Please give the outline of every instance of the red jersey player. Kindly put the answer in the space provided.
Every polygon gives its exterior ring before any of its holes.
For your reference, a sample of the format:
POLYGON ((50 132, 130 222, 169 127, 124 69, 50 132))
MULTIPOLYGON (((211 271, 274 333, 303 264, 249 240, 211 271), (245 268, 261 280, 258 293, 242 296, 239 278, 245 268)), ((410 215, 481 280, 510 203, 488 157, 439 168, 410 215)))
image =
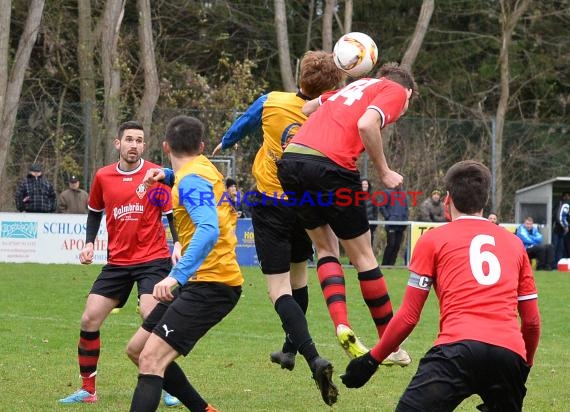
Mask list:
POLYGON ((402 305, 389 324, 381 341, 367 354, 351 361, 342 379, 347 387, 361 387, 368 381, 381 361, 410 334, 419 320, 421 311, 432 286, 438 296, 440 311, 440 330, 434 346, 424 356, 415 375, 399 402, 396 411, 452 411, 465 399, 474 394, 479 395, 485 403, 478 408, 483 410, 509 412, 521 410, 526 391, 525 384, 538 344, 540 333, 540 319, 537 301, 537 292, 530 264, 522 243, 516 236, 482 217, 482 211, 487 202, 491 178, 488 168, 479 162, 467 160, 457 163, 448 170, 444 180, 448 191, 447 203, 453 221, 427 232, 418 239, 410 264, 410 276, 402 305))
MULTIPOLYGON (((358 198, 362 188, 356 162, 359 155, 366 150, 384 184, 389 188, 395 188, 403 183, 402 176, 389 168, 383 151, 381 129, 387 125, 396 121, 407 109, 409 102, 417 87, 413 77, 409 71, 395 64, 386 64, 380 69, 378 78, 366 78, 357 80, 337 91, 322 95, 319 100, 322 104, 301 127, 285 150, 282 159, 277 162, 279 180, 288 197, 298 206, 294 209, 316 248, 318 258, 317 272, 329 313, 335 327, 338 341, 350 357, 360 356, 369 351, 356 336, 349 323, 343 270, 339 260, 338 238, 358 273, 358 279, 363 297, 380 338, 393 314, 386 284, 371 246, 370 226, 367 216, 365 202, 358 198), (341 190, 351 198, 347 205, 346 197, 337 195, 341 190), (323 198, 329 203, 323 205, 323 198)), ((406 366, 412 361, 404 349, 398 349, 385 360, 385 364, 406 366)), ((316 101, 310 101, 306 106, 313 107, 316 101)))
POLYGON ((80 252, 79 259, 82 264, 92 264, 94 243, 104 211, 108 235, 108 261, 95 281, 88 296, 82 317, 78 351, 80 374, 83 380, 81 389, 60 400, 61 403, 92 403, 97 401, 95 382, 100 348, 100 328, 112 309, 124 306, 135 283, 138 288, 140 313, 144 320, 158 302, 152 296, 154 285, 169 274, 171 267, 171 258, 162 221, 163 214, 167 215, 175 244, 172 260, 180 259, 181 250, 173 225, 170 187, 163 185, 155 186, 160 193, 147 193, 142 182, 147 170, 160 167, 141 158, 144 148, 144 130, 138 122, 130 121, 120 125, 114 144, 119 153, 119 162, 104 167, 98 170, 94 178, 89 198, 85 248, 80 252))

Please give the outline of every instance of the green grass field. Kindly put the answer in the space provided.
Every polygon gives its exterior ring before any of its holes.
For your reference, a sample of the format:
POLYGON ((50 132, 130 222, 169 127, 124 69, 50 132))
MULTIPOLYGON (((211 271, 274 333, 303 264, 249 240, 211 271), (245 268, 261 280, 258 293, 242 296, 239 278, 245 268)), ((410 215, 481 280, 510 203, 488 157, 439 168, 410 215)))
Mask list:
MULTIPOLYGON (((21 264, 0 264, 1 287, 0 293, 0 411, 127 411, 138 373, 124 354, 125 343, 140 324, 135 311, 136 300, 133 295, 125 308, 109 317, 102 330, 102 350, 98 374, 99 403, 92 405, 58 405, 57 400, 81 386, 76 357, 80 317, 89 288, 100 270, 98 266, 21 264)), ((331 409, 323 403, 305 362, 300 357, 293 372, 282 370, 268 360, 268 353, 281 347, 283 335, 278 318, 267 297, 264 280, 258 268, 244 268, 245 281, 242 298, 236 309, 201 341, 187 358, 180 359, 180 363, 192 382, 208 401, 224 412, 269 411, 307 412, 331 409)), ((332 409, 340 411, 393 411, 400 396, 417 368, 418 360, 432 344, 438 328, 437 302, 431 296, 420 322, 404 346, 414 359, 409 368, 381 368, 365 388, 350 390, 342 386, 339 377, 349 360, 337 343, 313 269, 310 280, 309 326, 321 354, 333 362, 340 391, 339 401, 332 409)), ((570 403, 570 369, 569 291, 570 273, 537 272, 536 276, 539 289, 542 324, 542 337, 534 367, 529 377, 525 411, 568 411, 570 403)), ((351 323, 366 344, 374 344, 375 331, 358 290, 354 268, 347 271, 348 295, 351 323)), ((400 268, 385 271, 395 308, 399 305, 407 279, 407 272, 400 268)), ((470 398, 460 406, 459 411, 474 411, 479 399, 470 398)))

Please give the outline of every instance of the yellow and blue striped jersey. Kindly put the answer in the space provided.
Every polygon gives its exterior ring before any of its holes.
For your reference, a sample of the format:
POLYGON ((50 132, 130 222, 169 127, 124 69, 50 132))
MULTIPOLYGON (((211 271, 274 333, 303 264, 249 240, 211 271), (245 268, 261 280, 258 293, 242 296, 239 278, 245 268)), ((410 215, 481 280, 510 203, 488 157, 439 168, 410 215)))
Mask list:
POLYGON ((282 197, 283 190, 277 177, 276 161, 280 159, 286 146, 307 118, 301 110, 306 101, 300 93, 274 91, 260 97, 235 121, 222 138, 222 149, 230 147, 249 134, 261 129, 263 136, 263 143, 256 156, 252 167, 252 171, 258 190, 271 197, 282 197))
POLYGON ((237 242, 235 232, 234 215, 232 207, 226 192, 223 177, 214 165, 205 156, 201 155, 183 165, 175 174, 175 182, 172 190, 174 219, 180 242, 183 248, 183 257, 172 270, 170 275, 176 278, 181 285, 189 281, 205 281, 225 283, 230 286, 240 286, 244 281, 237 261, 235 249, 237 242))

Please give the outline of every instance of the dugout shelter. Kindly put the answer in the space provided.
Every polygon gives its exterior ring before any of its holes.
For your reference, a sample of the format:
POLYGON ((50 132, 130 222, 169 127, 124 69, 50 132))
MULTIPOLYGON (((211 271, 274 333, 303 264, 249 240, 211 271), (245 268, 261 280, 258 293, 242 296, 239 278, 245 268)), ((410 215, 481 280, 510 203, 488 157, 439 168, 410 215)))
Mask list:
POLYGON ((552 225, 553 216, 556 212, 555 210, 561 197, 564 192, 570 192, 570 176, 566 177, 557 177, 529 186, 520 189, 515 192, 515 223, 520 224, 527 216, 531 216, 541 229, 545 243, 551 243, 552 225))

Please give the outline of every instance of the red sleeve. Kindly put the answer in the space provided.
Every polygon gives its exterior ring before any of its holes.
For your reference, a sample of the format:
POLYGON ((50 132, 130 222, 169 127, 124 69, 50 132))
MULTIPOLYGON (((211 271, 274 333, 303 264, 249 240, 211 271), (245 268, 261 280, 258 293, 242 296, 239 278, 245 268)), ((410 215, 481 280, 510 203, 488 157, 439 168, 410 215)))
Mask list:
POLYGON ((91 211, 101 212, 104 210, 105 206, 102 194, 102 190, 100 173, 96 173, 92 184, 89 196, 88 207, 91 211))
POLYGON ((537 297, 537 290, 530 261, 526 252, 523 247, 521 242, 520 247, 521 251, 519 253, 523 260, 521 269, 519 273, 519 279, 518 288, 517 292, 519 300, 528 300, 537 297))
POLYGON ((380 342, 375 345, 370 352, 373 358, 379 362, 383 361, 388 355, 397 350, 399 346, 409 335, 413 330, 419 321, 421 312, 430 292, 411 286, 407 286, 401 307, 399 309, 389 323, 380 342))
POLYGON ((537 299, 530 299, 528 300, 521 300, 518 304, 518 310, 521 321, 521 330, 525 344, 527 360, 526 360, 527 364, 532 365, 534 360, 534 356, 538 346, 540 335, 540 317, 537 299))
POLYGON ((404 87, 396 83, 392 83, 383 89, 370 103, 368 107, 369 108, 376 110, 380 113, 383 121, 381 127, 382 128, 389 124, 396 122, 402 114, 407 100, 407 93, 404 87))

